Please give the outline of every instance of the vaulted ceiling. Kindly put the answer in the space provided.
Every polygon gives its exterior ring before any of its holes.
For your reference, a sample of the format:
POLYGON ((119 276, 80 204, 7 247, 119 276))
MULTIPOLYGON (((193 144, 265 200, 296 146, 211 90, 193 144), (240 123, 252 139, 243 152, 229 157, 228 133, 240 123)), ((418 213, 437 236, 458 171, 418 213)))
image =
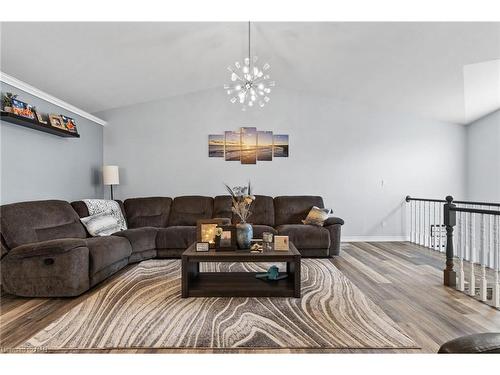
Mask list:
MULTIPOLYGON (((500 107, 500 65, 491 60, 500 60, 500 23, 252 23, 252 49, 260 58, 271 63, 271 75, 280 87, 381 109, 408 113, 443 121, 464 124, 500 107), (481 91, 481 84, 473 84, 477 79, 489 88, 481 91), (478 63, 493 62, 485 69, 478 63), (464 92, 464 86, 474 88, 473 92, 464 92)), ((1 71, 13 76, 91 113, 183 94, 222 87, 228 80, 227 66, 245 57, 247 52, 247 23, 1 23, 1 71)))

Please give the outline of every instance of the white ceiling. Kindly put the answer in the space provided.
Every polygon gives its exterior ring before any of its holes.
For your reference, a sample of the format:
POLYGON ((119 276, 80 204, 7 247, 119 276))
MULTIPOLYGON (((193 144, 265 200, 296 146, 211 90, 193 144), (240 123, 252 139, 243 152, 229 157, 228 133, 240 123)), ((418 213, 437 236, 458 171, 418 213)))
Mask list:
MULTIPOLYGON (((500 23, 252 23, 252 46, 257 55, 271 64, 271 75, 281 87, 327 96, 365 106, 410 113, 423 117, 463 124, 485 114, 485 109, 468 107, 467 117, 465 100, 472 95, 472 105, 481 107, 480 92, 464 94, 464 66, 500 58, 500 23)), ((226 66, 245 57, 247 46, 247 23, 1 23, 1 71, 17 78, 91 113, 192 92, 222 87, 228 78, 226 66)), ((492 110, 492 100, 497 100, 496 108, 500 108, 500 97, 487 100, 487 112, 492 110)), ((481 85, 468 85, 476 88, 481 85)))

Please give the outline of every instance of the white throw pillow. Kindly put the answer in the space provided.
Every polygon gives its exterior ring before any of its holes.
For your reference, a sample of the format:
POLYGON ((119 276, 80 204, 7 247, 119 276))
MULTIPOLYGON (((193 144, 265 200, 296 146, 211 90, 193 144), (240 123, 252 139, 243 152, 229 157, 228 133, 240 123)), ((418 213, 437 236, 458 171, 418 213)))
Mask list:
POLYGON ((305 220, 301 220, 303 224, 310 225, 323 226, 324 221, 328 218, 331 210, 329 209, 321 209, 315 206, 313 206, 309 212, 305 220))
POLYGON ((112 234, 121 230, 120 226, 117 219, 112 216, 110 212, 103 212, 98 214, 86 217, 80 219, 82 223, 86 228, 89 234, 94 237, 99 236, 108 236, 112 234))

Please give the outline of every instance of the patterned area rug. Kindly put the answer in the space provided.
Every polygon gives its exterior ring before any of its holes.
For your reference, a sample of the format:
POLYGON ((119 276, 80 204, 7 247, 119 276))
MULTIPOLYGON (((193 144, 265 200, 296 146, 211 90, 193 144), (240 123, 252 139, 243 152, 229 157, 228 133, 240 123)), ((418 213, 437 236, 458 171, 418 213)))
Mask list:
MULTIPOLYGON (((339 271, 328 259, 302 259, 302 298, 180 298, 180 260, 151 260, 143 262, 117 276, 107 285, 97 291, 26 342, 20 347, 29 348, 42 347, 49 350, 64 349, 159 348, 298 348, 312 349, 385 348, 418 348, 417 344, 406 335, 398 326, 339 271)), ((270 264, 256 263, 218 263, 201 265, 201 269, 207 271, 264 271, 270 264)))

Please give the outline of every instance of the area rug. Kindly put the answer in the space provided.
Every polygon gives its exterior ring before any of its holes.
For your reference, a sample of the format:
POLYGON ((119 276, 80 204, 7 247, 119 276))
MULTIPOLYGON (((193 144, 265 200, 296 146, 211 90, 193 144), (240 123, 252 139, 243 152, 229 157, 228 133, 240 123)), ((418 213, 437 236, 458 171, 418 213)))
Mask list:
MULTIPOLYGON (((379 308, 353 284, 327 259, 302 259, 302 298, 181 298, 180 260, 150 260, 142 262, 118 275, 107 285, 92 293, 83 301, 20 346, 27 349, 42 348, 46 350, 142 348, 272 348, 348 349, 418 348, 417 344, 411 339, 379 308)), ((256 263, 213 263, 201 265, 201 271, 264 271, 270 264, 256 263)))

